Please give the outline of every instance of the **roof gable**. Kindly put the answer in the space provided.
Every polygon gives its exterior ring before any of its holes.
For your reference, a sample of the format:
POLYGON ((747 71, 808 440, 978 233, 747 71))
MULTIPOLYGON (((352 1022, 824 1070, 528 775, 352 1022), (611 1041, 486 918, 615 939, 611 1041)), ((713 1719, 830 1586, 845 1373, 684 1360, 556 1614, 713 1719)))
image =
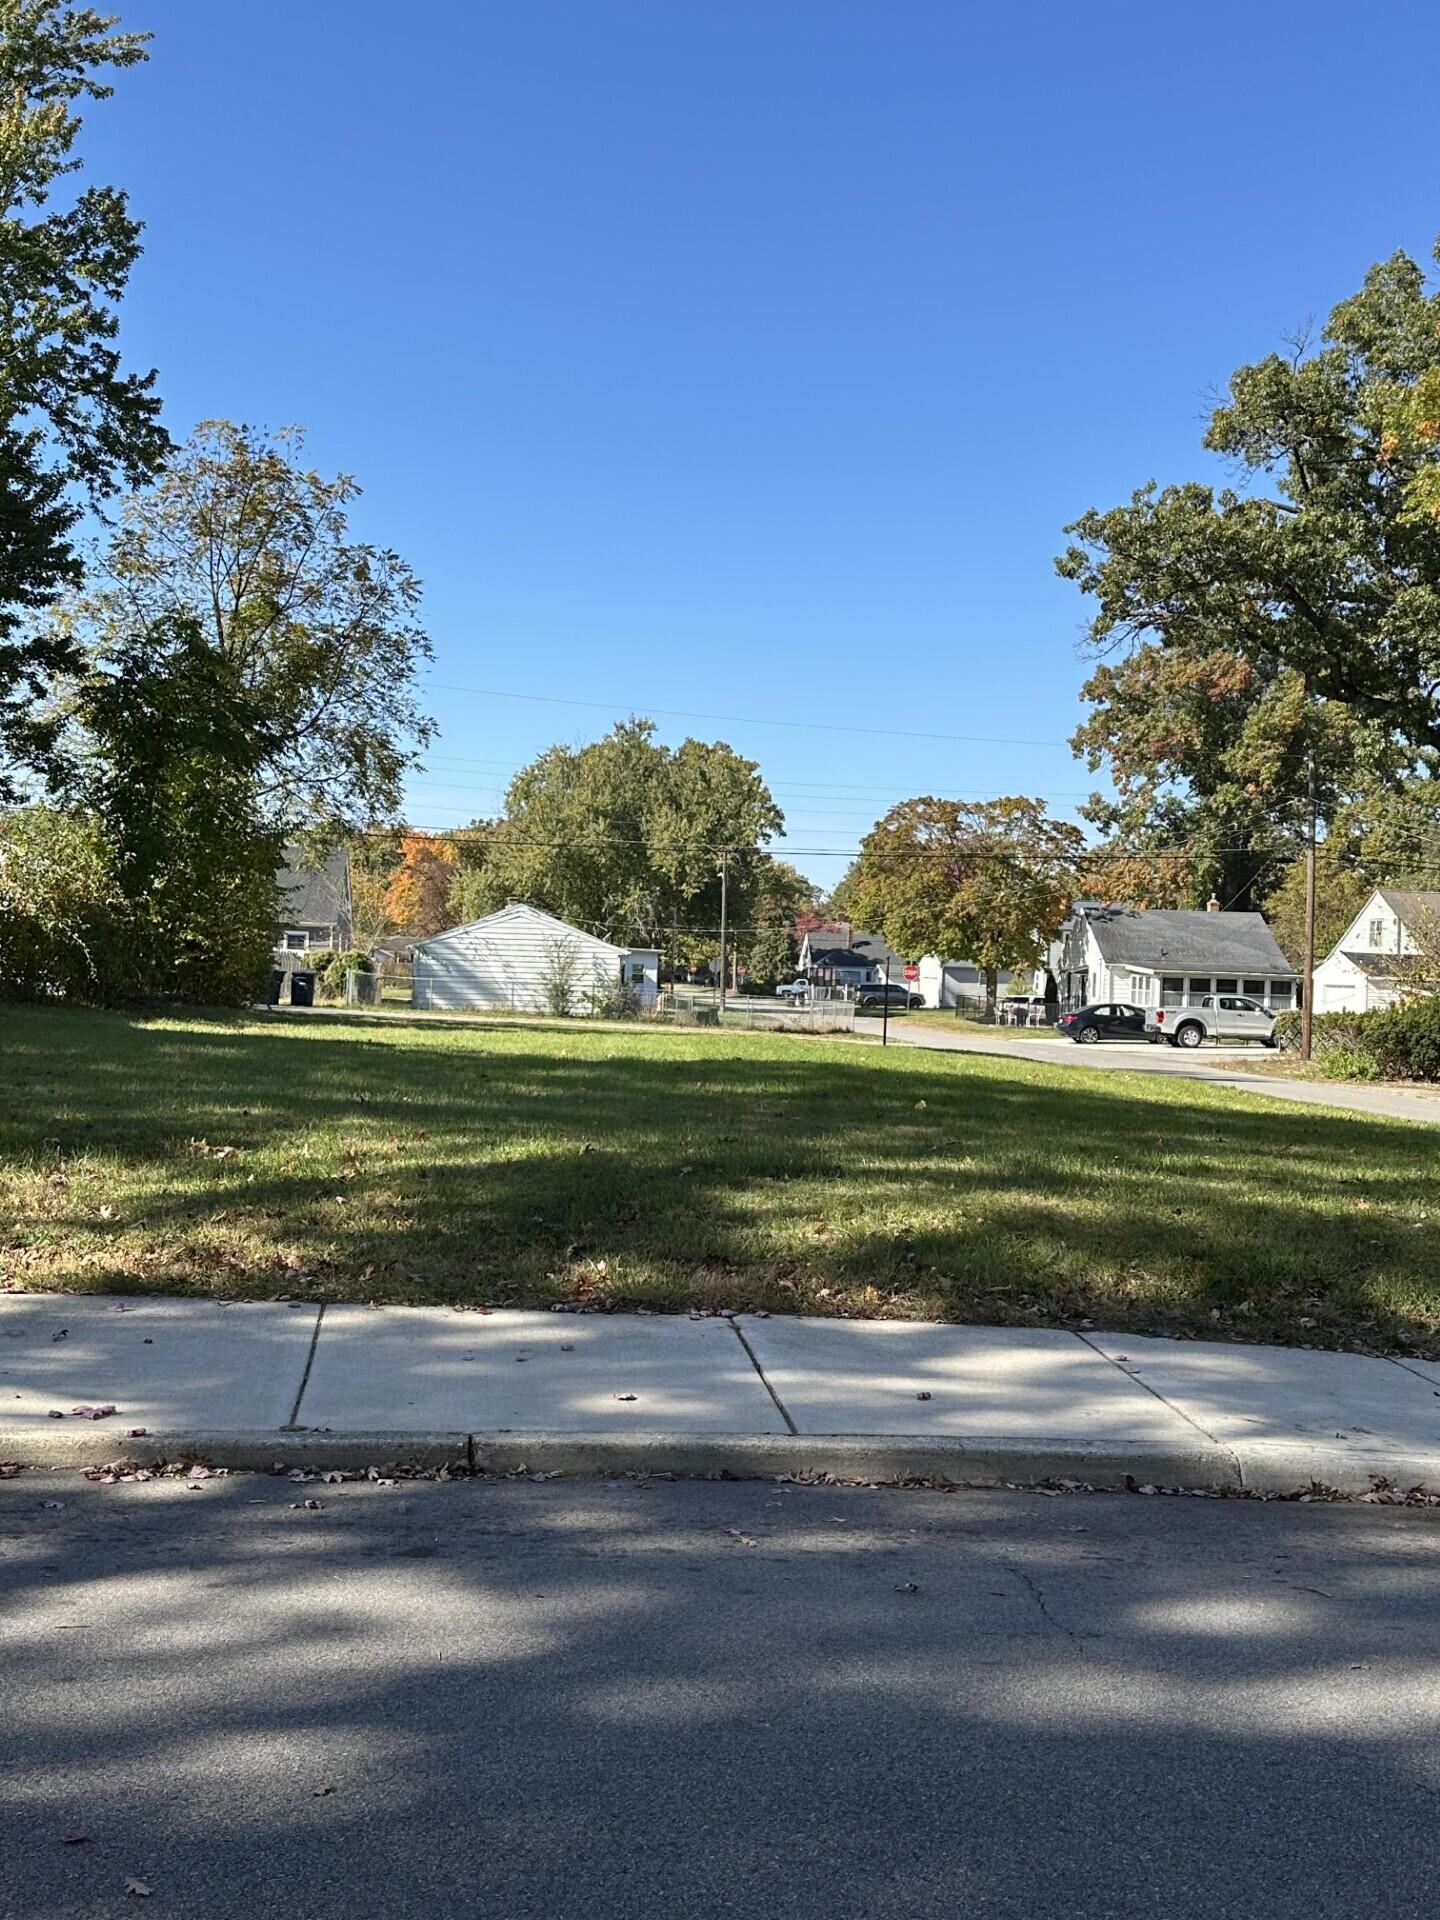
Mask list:
POLYGON ((284 863, 277 872, 277 899, 281 924, 299 927, 339 925, 348 919, 350 907, 350 871, 348 851, 342 846, 332 849, 319 865, 307 859, 301 846, 291 845, 284 849, 284 863))
POLYGON ((653 951, 653 949, 632 949, 618 946, 526 903, 513 902, 473 921, 455 925, 414 944, 416 952, 427 949, 460 934, 517 922, 533 924, 553 938, 582 940, 587 946, 604 948, 618 956, 635 951, 653 951))

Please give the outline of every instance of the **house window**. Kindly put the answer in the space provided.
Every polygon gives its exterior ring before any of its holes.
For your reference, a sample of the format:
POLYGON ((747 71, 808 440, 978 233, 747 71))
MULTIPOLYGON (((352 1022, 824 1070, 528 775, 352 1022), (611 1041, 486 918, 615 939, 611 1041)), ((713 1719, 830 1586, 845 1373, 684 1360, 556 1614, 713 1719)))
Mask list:
POLYGON ((1246 979, 1243 984, 1243 990, 1244 994, 1258 1000, 1264 999, 1265 993, 1265 981, 1257 979, 1246 979))
POLYGON ((1130 1000, 1132 1004, 1144 1007, 1153 1005, 1154 985, 1154 976, 1150 974, 1131 972, 1129 976, 1130 1000))
POLYGON ((1217 978, 1214 990, 1217 994, 1236 994, 1239 990, 1238 980, 1234 978, 1217 978))
POLYGON ((1382 916, 1369 920, 1369 946, 1371 950, 1378 951, 1382 950, 1385 944, 1385 922, 1382 916))
POLYGON ((302 930, 291 930, 284 933, 282 943, 283 950, 293 952, 304 951, 308 949, 309 941, 308 934, 302 930))
POLYGON ((1268 1002, 1273 1008, 1290 1008, 1293 1000, 1293 988, 1290 980, 1272 980, 1269 985, 1268 1002))
POLYGON ((1210 977, 1186 976, 1185 1004, 1195 1004, 1212 991, 1212 981, 1210 977))
POLYGON ((1178 1007, 1183 1002, 1185 983, 1182 976, 1164 976, 1161 981, 1161 1005, 1167 1007, 1178 1007))

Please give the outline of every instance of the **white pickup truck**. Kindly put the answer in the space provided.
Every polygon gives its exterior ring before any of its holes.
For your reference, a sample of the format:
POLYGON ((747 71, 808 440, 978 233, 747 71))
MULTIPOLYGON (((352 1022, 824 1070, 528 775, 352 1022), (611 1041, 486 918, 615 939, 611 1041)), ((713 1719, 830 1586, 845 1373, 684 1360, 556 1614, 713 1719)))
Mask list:
POLYGON ((1228 1041, 1254 1040, 1268 1047, 1275 1047, 1274 1013, 1252 998, 1238 994, 1208 995, 1187 1006, 1146 1009, 1145 1036, 1152 1044, 1162 1041, 1185 1048, 1199 1047, 1205 1040, 1228 1041))
POLYGON ((811 994, 811 982, 803 977, 790 982, 782 982, 775 987, 775 995, 797 1002, 808 1000, 811 994))

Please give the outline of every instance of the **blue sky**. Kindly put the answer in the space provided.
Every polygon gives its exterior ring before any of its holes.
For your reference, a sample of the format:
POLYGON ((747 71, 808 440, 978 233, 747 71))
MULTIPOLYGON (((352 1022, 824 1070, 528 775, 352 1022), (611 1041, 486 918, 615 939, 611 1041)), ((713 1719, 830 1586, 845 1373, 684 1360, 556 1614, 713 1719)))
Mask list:
POLYGON ((1069 813, 1094 782, 1063 744, 1079 719, 1081 600, 1051 573, 1064 521, 1143 482, 1196 473, 1207 393, 1355 286, 1369 261, 1402 246, 1425 257, 1440 222, 1440 148, 1434 138, 1440 19, 1432 5, 968 6, 961 0, 465 0, 135 1, 124 22, 155 32, 151 61, 90 114, 83 145, 92 177, 125 185, 148 233, 124 314, 129 359, 158 367, 172 433, 210 415, 308 427, 313 460, 362 480, 356 530, 402 551, 424 579, 440 740, 409 798, 416 821, 441 827, 496 810, 507 775, 555 739, 587 740, 632 709, 741 716, 725 723, 662 717, 662 736, 722 738, 760 761, 788 817, 798 865, 829 882, 877 813, 906 794, 1042 793, 1069 813))

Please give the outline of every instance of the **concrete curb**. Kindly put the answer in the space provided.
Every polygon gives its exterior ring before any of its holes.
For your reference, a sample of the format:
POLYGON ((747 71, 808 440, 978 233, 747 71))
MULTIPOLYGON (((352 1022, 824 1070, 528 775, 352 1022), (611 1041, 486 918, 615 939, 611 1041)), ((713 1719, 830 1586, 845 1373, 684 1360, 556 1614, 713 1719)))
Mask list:
POLYGON ((626 1434, 512 1430, 490 1433, 203 1431, 138 1436, 97 1427, 43 1434, 0 1431, 0 1459, 31 1467, 84 1467, 126 1460, 142 1465, 190 1460, 264 1472, 280 1466, 322 1469, 463 1466, 505 1475, 522 1469, 585 1476, 631 1472, 745 1478, 804 1473, 862 1480, 940 1479, 985 1485, 1070 1479, 1101 1487, 1123 1487, 1131 1480, 1157 1485, 1218 1486, 1240 1491, 1243 1478, 1227 1449, 1200 1444, 1183 1449, 1087 1440, 1029 1441, 1008 1438, 638 1432, 626 1434))
POLYGON ((1123 1440, 1036 1440, 983 1436, 948 1437, 637 1432, 628 1434, 512 1430, 488 1433, 385 1431, 200 1431, 146 1434, 138 1438, 98 1425, 83 1432, 0 1431, 0 1461, 38 1468, 84 1468, 124 1460, 139 1465, 193 1461, 251 1471, 471 1468, 500 1475, 529 1470, 574 1476, 667 1473, 680 1477, 760 1478, 799 1473, 863 1481, 941 1480, 978 1486, 1072 1481, 1107 1490, 1133 1486, 1204 1488, 1265 1495, 1294 1494, 1315 1484, 1348 1496, 1365 1493, 1377 1478, 1440 1491, 1440 1454, 1369 1452, 1285 1442, 1250 1442, 1237 1449, 1200 1442, 1184 1449, 1123 1440))

